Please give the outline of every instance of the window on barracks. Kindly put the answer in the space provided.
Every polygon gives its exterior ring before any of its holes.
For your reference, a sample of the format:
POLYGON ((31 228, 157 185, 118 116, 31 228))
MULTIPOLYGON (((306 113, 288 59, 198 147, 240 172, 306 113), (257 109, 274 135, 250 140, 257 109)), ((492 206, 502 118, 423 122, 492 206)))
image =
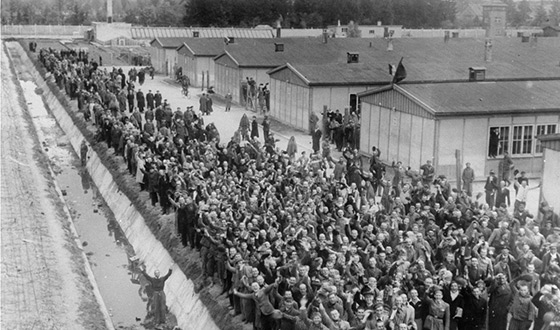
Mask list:
POLYGON ((501 155, 503 155, 505 151, 509 150, 509 135, 510 127, 505 126, 501 127, 491 127, 490 129, 488 157, 495 157, 501 155))
MULTIPOLYGON (((555 134, 557 130, 557 125, 555 124, 546 124, 542 125, 536 125, 536 128, 535 137, 542 135, 551 134, 555 134)), ((542 147, 540 142, 537 138, 535 141, 535 153, 542 153, 542 147)))
POLYGON ((513 126, 512 147, 512 155, 532 154, 533 136, 533 125, 524 125, 522 126, 513 126))

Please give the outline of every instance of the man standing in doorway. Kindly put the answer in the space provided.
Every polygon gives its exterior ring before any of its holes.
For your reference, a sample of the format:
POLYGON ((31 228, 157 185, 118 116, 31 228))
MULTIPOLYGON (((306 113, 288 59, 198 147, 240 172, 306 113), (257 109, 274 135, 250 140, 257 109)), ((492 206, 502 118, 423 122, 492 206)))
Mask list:
POLYGON ((474 171, 471 167, 471 163, 466 163, 466 167, 463 171, 462 176, 463 185, 464 189, 469 197, 472 197, 472 188, 475 177, 474 171))

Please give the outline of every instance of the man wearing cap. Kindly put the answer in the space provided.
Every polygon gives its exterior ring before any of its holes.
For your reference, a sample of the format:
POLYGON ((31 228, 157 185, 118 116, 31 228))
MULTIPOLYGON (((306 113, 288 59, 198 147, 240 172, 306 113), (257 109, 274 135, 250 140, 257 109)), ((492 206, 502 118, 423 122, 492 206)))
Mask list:
POLYGON ((488 289, 489 296, 488 311, 489 315, 488 320, 488 329, 493 330, 505 330, 507 326, 507 307, 511 301, 512 297, 512 293, 505 276, 503 273, 498 273, 495 277, 488 289))
POLYGON ((408 304, 407 298, 406 294, 400 294, 395 299, 395 303, 389 317, 389 327, 392 329, 398 329, 399 324, 404 324, 407 326, 406 329, 417 329, 417 325, 415 321, 415 311, 413 307, 408 304))
POLYGON ((427 160, 425 165, 424 163, 420 168, 422 180, 422 185, 430 187, 431 183, 433 182, 435 173, 435 169, 432 164, 431 160, 427 160))
POLYGON ((486 183, 484 189, 485 189, 486 197, 486 202, 489 206, 490 209, 493 209, 495 200, 495 194, 498 189, 499 189, 498 180, 493 170, 490 170, 489 175, 487 178, 486 183))
POLYGON ((542 273, 545 274, 552 263, 556 263, 556 264, 560 263, 560 254, 559 254, 557 249, 558 245, 557 243, 554 243, 550 245, 549 251, 545 253, 542 260, 543 264, 543 269, 542 273))

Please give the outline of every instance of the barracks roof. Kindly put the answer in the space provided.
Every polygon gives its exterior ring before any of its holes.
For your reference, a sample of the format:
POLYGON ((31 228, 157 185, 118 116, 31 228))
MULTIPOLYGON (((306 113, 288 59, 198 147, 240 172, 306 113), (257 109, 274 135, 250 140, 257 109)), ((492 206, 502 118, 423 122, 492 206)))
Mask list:
POLYGON ((223 38, 215 38, 211 39, 201 38, 189 38, 183 42, 183 44, 178 47, 177 51, 180 53, 189 53, 194 56, 207 57, 214 57, 223 52, 226 46, 223 38))
MULTIPOLYGON (((560 38, 540 38, 535 48, 528 43, 522 43, 520 38, 497 38, 492 41, 492 62, 484 62, 484 39, 456 38, 444 43, 443 38, 393 39, 393 51, 387 51, 387 41, 383 39, 339 38, 330 38, 327 43, 323 43, 321 38, 272 38, 270 39, 246 39, 227 46, 224 53, 216 57, 217 62, 223 56, 228 56, 240 67, 249 67, 274 68, 289 63, 296 67, 300 65, 346 64, 347 52, 359 52, 359 63, 371 65, 382 70, 387 70, 388 64, 396 65, 402 57, 407 73, 406 82, 463 81, 468 80, 468 67, 486 67, 486 80, 501 79, 528 79, 536 77, 560 77, 560 67, 557 55, 560 48, 560 38), (276 52, 274 43, 284 43, 284 52, 276 52)), ((325 71, 319 66, 306 68, 310 75, 323 77, 327 80, 339 77, 340 73, 311 72, 308 70, 325 71)), ((351 72, 354 68, 348 66, 351 72)))
POLYGON ((370 103, 376 102, 373 94, 385 93, 395 91, 405 96, 436 116, 458 116, 496 114, 522 114, 540 112, 560 113, 560 79, 556 80, 508 81, 455 82, 445 83, 411 84, 394 85, 379 89, 360 93, 360 97, 363 102, 370 103))
POLYGON ((165 38, 191 38, 195 37, 194 32, 198 32, 198 37, 203 38, 222 38, 226 37, 245 38, 273 38, 273 29, 239 28, 222 28, 200 27, 132 27, 131 32, 133 39, 144 39, 165 38))

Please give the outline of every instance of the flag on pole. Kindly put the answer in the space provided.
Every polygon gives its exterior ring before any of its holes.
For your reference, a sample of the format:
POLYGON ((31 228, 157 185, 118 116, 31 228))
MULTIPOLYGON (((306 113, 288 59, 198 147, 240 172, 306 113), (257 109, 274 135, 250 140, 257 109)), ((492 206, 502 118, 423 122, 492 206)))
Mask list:
POLYGON ((403 58, 401 56, 401 59, 394 73, 394 75, 392 81, 393 84, 398 83, 406 78, 407 75, 406 70, 403 64, 402 63, 403 58))

